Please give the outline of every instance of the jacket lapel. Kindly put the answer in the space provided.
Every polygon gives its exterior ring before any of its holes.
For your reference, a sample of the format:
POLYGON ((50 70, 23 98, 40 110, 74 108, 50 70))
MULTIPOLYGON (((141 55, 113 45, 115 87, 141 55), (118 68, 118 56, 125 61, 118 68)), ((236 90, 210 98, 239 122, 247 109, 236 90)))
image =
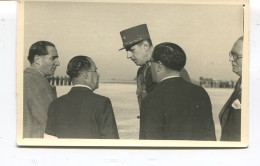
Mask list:
POLYGON ((236 84, 234 92, 232 94, 220 112, 219 117, 219 118, 221 125, 222 129, 223 127, 227 121, 228 116, 230 111, 231 111, 232 103, 237 97, 238 99, 240 94, 241 96, 241 79, 240 77, 236 84))

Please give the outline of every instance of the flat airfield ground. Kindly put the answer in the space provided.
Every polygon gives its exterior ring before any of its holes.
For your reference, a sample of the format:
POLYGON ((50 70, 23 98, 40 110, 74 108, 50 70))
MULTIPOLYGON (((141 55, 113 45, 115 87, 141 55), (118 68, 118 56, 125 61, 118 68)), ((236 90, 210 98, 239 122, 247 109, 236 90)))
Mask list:
MULTIPOLYGON (((138 104, 136 94, 136 84, 106 83, 99 83, 99 89, 95 90, 95 93, 105 96, 110 98, 112 103, 117 124, 120 137, 120 139, 139 139, 139 119, 137 119, 139 112, 138 104)), ((218 117, 220 111, 229 97, 233 91, 233 89, 205 88, 209 95, 211 100, 213 113, 213 118, 215 123, 215 127, 217 140, 219 140, 221 133, 221 129, 218 117)), ((58 97, 67 93, 68 93, 72 86, 57 86, 57 93, 58 97)))

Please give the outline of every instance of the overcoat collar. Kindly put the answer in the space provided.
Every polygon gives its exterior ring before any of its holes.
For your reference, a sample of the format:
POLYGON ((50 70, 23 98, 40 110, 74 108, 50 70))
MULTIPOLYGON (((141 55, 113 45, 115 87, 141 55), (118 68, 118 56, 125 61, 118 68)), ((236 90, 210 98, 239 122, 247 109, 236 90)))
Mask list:
POLYGON ((27 67, 24 72, 27 73, 29 73, 37 76, 38 77, 45 78, 46 80, 46 77, 36 69, 32 67, 27 67))

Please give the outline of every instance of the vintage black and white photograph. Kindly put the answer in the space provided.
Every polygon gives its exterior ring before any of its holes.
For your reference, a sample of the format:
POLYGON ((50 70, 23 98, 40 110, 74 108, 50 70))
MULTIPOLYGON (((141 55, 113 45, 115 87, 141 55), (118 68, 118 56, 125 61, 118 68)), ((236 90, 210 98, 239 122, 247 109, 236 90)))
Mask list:
POLYGON ((57 1, 23 0, 18 2, 17 45, 17 144, 23 146, 103 146, 118 147, 122 146, 137 147, 248 147, 248 139, 248 22, 249 18, 248 1, 244 0, 237 1, 217 0, 209 2, 191 1, 182 2, 178 1, 97 1, 57 1))

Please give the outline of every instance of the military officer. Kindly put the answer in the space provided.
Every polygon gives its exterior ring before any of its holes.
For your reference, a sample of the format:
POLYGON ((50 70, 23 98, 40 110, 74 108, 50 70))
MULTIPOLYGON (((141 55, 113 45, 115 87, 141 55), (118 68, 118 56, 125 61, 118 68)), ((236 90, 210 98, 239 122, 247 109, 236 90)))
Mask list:
MULTIPOLYGON (((151 40, 148 29, 146 24, 142 24, 122 31, 120 33, 122 40, 123 44, 123 48, 119 49, 119 51, 125 49, 127 52, 127 58, 132 60, 137 66, 140 66, 137 73, 137 89, 136 93, 138 98, 139 108, 141 108, 141 102, 144 97, 153 90, 156 84, 157 83, 153 82, 152 76, 148 66, 147 67, 146 62, 150 60, 153 50, 152 40, 151 40)), ((190 78, 186 70, 183 68, 180 72, 180 76, 185 80, 189 82, 190 82, 190 78)))

